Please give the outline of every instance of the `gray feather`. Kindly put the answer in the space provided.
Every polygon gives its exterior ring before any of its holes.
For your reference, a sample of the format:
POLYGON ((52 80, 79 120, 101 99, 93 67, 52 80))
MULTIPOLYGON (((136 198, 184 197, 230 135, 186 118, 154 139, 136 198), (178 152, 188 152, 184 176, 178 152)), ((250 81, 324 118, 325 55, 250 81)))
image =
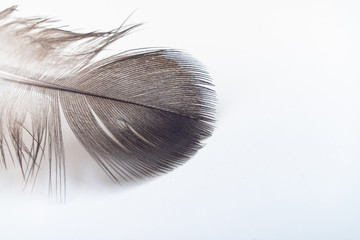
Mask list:
POLYGON ((15 18, 10 16, 16 8, 12 7, 0 13, 0 113, 0 159, 5 167, 7 156, 18 161, 24 177, 27 181, 35 177, 43 160, 49 160, 51 177, 56 179, 56 186, 62 189, 64 185, 64 153, 60 117, 60 107, 70 127, 84 147, 112 179, 116 181, 143 179, 165 173, 184 163, 202 146, 201 141, 212 134, 215 108, 215 93, 208 73, 197 61, 180 51, 168 49, 143 49, 127 51, 96 62, 92 59, 111 43, 128 33, 137 26, 123 27, 107 32, 76 33, 60 29, 48 27, 50 20, 40 18, 15 18))

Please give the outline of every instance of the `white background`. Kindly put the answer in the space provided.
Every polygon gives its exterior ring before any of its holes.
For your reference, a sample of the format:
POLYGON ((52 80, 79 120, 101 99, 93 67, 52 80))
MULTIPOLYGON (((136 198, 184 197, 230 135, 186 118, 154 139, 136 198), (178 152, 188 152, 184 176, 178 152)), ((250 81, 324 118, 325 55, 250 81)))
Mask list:
POLYGON ((21 191, 21 178, 2 177, 0 187, 0 239, 229 239, 267 240, 272 239, 360 239, 360 14, 360 1, 324 1, 316 0, 294 1, 266 0, 244 1, 167 1, 163 0, 133 1, 42 1, 38 0, 13 2, 1 0, 0 7, 5 8, 14 4, 19 4, 18 16, 32 16, 37 15, 54 17, 73 30, 107 30, 118 26, 135 10, 128 23, 146 23, 134 33, 111 46, 109 51, 119 51, 140 47, 169 47, 183 49, 201 61, 208 69, 214 80, 219 100, 216 130, 203 149, 185 165, 166 175, 142 185, 125 188, 113 186, 99 173, 91 174, 96 167, 84 150, 78 150, 77 142, 67 133, 68 180, 67 203, 60 204, 47 197, 46 190, 31 194, 21 191))

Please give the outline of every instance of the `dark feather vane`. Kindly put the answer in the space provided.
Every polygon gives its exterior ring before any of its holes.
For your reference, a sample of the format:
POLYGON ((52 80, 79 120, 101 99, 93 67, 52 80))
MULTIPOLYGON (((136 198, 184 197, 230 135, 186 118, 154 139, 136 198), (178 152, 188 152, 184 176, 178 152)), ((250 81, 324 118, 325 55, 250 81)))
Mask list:
POLYGON ((9 157, 18 161, 25 180, 34 179, 43 160, 49 160, 50 181, 54 178, 58 189, 64 188, 64 154, 60 115, 61 108, 71 129, 85 148, 109 176, 116 181, 126 181, 146 178, 167 172, 182 164, 202 146, 201 140, 211 135, 213 128, 215 105, 215 95, 209 75, 200 64, 189 56, 177 50, 165 49, 141 49, 128 51, 94 62, 94 57, 111 43, 127 34, 137 26, 123 27, 107 32, 77 33, 61 29, 48 27, 50 21, 42 18, 18 18, 10 17, 16 7, 12 7, 0 13, 0 158, 5 168, 9 157))

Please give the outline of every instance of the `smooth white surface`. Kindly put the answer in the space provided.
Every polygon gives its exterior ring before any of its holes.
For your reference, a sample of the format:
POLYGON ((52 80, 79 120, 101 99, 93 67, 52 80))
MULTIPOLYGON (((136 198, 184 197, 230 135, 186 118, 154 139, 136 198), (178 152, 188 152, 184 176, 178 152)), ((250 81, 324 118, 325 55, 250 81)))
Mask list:
MULTIPOLYGON (((356 1, 260 1, 134 1, 32 1, 17 1, 20 16, 39 15, 54 16, 72 29, 89 30, 108 30, 121 24, 130 13, 136 10, 129 23, 146 22, 139 30, 111 46, 111 50, 118 51, 139 47, 163 46, 183 49, 201 61, 209 70, 215 81, 219 101, 217 128, 204 149, 182 167, 167 175, 142 185, 124 189, 108 185, 105 180, 95 179, 81 171, 81 164, 68 172, 80 179, 70 181, 68 188, 68 200, 66 204, 57 204, 48 199, 45 193, 31 196, 11 187, 14 183, 3 178, 0 187, 0 239, 231 239, 267 240, 272 239, 360 239, 360 94, 360 44, 360 3, 356 1)), ((68 160, 91 164, 86 153, 73 145, 77 143, 68 140, 68 160)), ((0 1, 1 9, 14 4, 9 1, 0 1)))

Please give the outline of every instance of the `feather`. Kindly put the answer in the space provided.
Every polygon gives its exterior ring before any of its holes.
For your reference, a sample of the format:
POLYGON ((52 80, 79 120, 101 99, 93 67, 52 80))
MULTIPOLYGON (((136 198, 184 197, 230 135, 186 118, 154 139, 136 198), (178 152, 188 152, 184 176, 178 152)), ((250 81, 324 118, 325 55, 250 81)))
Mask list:
POLYGON ((49 161, 50 185, 54 182, 58 190, 65 187, 65 165, 63 141, 60 118, 62 110, 67 122, 77 138, 98 164, 114 181, 118 182, 142 179, 163 174, 182 164, 201 148, 202 140, 212 135, 215 109, 215 94, 210 76, 200 63, 181 51, 169 49, 147 48, 127 51, 95 62, 94 57, 110 44, 125 35, 139 25, 125 26, 106 32, 77 33, 58 28, 49 27, 51 20, 42 18, 16 18, 11 16, 17 7, 12 7, 0 12, 0 104, 0 161, 6 167, 8 157, 18 162, 25 180, 35 179, 43 160, 49 161))

